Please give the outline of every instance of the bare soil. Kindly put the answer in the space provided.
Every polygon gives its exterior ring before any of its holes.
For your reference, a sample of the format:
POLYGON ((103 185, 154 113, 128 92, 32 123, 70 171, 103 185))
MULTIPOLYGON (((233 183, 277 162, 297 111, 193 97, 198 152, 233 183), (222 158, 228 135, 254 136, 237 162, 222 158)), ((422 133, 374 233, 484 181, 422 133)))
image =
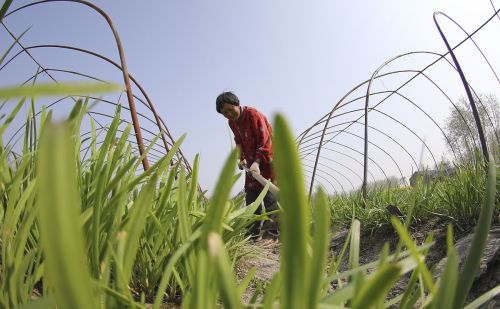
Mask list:
MULTIPOLYGON (((254 281, 247 290, 244 296, 244 301, 248 302, 258 288, 271 280, 274 274, 280 270, 279 256, 280 242, 260 239, 248 245, 250 254, 240 260, 237 266, 237 276, 241 280, 252 267, 257 268, 254 281)), ((480 269, 476 277, 468 298, 467 303, 500 284, 500 226, 494 226, 490 231, 487 245, 484 251, 480 269)), ((435 243, 430 250, 426 258, 426 263, 430 269, 434 269, 434 273, 438 276, 444 266, 446 254, 446 223, 437 219, 410 229, 411 235, 418 245, 422 244, 429 233, 433 233, 435 243)), ((378 259, 384 243, 388 243, 392 252, 395 248, 399 239, 395 231, 362 231, 360 247, 360 264, 365 264, 378 259)), ((464 229, 455 234, 455 242, 460 264, 464 262, 474 231, 464 229)), ((339 255, 348 232, 347 228, 343 228, 335 234, 331 241, 331 254, 339 255)), ((389 299, 401 293, 405 289, 409 276, 404 276, 389 293, 389 299)), ((500 308, 500 295, 481 307, 482 308, 500 308)), ((341 266, 341 270, 347 269, 347 261, 341 266)))

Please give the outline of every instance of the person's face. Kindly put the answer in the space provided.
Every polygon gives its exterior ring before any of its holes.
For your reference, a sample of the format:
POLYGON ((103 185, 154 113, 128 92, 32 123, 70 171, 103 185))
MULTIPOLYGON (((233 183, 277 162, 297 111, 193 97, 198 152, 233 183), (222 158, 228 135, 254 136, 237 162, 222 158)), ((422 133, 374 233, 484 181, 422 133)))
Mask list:
POLYGON ((235 105, 227 104, 229 103, 224 103, 221 109, 221 113, 222 113, 224 117, 230 120, 235 120, 239 118, 240 112, 240 107, 235 105))

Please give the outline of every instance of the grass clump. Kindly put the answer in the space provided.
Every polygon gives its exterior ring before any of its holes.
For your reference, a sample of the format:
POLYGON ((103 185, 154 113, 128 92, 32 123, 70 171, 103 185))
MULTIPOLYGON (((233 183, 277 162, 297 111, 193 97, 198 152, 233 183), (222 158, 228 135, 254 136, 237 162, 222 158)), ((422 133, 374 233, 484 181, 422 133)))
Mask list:
MULTIPOLYGON (((445 177, 435 181, 417 181, 413 187, 392 188, 374 187, 369 190, 366 201, 362 199, 361 192, 356 192, 346 195, 338 195, 329 197, 329 202, 332 209, 332 223, 338 225, 349 225, 353 215, 362 222, 367 230, 387 231, 392 229, 391 214, 386 208, 389 204, 397 207, 405 217, 412 211, 413 223, 417 226, 431 220, 436 219, 441 222, 448 222, 463 230, 468 230, 476 225, 484 198, 486 194, 487 178, 484 167, 480 162, 472 165, 459 167, 454 175, 445 177)), ((494 222, 500 222, 500 177, 496 177, 497 192, 495 196, 493 218, 494 222)))
MULTIPOLYGON (((129 125, 119 136, 120 112, 119 107, 102 143, 98 146, 94 131, 91 140, 91 153, 88 159, 80 160, 80 126, 87 107, 86 102, 78 101, 65 122, 53 123, 50 112, 42 112, 40 119, 35 119, 32 107, 26 123, 25 138, 22 153, 17 153, 8 145, 0 144, 1 229, 0 300, 1 307, 14 307, 28 303, 35 287, 43 296, 42 303, 54 303, 67 308, 96 308, 100 303, 106 308, 129 306, 142 307, 156 297, 162 302, 165 296, 171 301, 176 301, 195 284, 197 247, 209 209, 219 209, 218 220, 224 228, 216 230, 228 245, 230 259, 237 259, 244 240, 244 228, 255 220, 244 208, 242 212, 238 207, 241 200, 231 201, 226 197, 218 200, 219 208, 206 205, 204 196, 198 191, 198 157, 194 163, 193 172, 188 174, 179 163, 171 161, 185 137, 179 140, 166 155, 146 172, 136 173, 142 159, 136 156, 127 140, 131 130, 129 125), (162 282, 166 293, 158 293, 158 288, 162 282)), ((3 121, 0 132, 4 132, 25 102, 23 98, 3 121)))

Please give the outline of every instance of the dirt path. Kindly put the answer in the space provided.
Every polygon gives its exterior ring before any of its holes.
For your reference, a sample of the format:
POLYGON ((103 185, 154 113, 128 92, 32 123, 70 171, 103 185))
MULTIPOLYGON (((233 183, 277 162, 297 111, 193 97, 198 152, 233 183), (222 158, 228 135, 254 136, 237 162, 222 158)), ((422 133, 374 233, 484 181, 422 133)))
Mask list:
MULTIPOLYGON (((276 240, 271 240, 262 239, 251 242, 247 247, 249 253, 246 257, 241 258, 236 268, 237 276, 239 280, 243 279, 249 270, 255 267, 256 271, 254 279, 245 292, 243 299, 244 303, 248 303, 258 288, 258 284, 264 284, 270 282, 274 275, 279 272, 280 264, 280 243, 276 240)), ((261 296, 257 299, 260 300, 261 296)))

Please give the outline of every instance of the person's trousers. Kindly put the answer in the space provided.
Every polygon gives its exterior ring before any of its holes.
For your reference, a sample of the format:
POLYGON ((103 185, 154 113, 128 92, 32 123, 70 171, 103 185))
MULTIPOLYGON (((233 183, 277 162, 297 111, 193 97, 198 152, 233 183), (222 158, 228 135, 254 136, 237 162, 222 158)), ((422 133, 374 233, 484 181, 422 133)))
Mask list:
MULTIPOLYGON (((267 213, 268 212, 279 209, 276 198, 268 191, 265 196, 260 206, 256 209, 255 214, 261 214, 264 206, 267 213)), ((253 203, 257 198, 261 192, 261 190, 255 190, 245 189, 246 195, 245 199, 247 206, 253 203)), ((249 231, 252 235, 257 235, 260 233, 260 229, 262 222, 261 220, 254 222, 249 231)))

